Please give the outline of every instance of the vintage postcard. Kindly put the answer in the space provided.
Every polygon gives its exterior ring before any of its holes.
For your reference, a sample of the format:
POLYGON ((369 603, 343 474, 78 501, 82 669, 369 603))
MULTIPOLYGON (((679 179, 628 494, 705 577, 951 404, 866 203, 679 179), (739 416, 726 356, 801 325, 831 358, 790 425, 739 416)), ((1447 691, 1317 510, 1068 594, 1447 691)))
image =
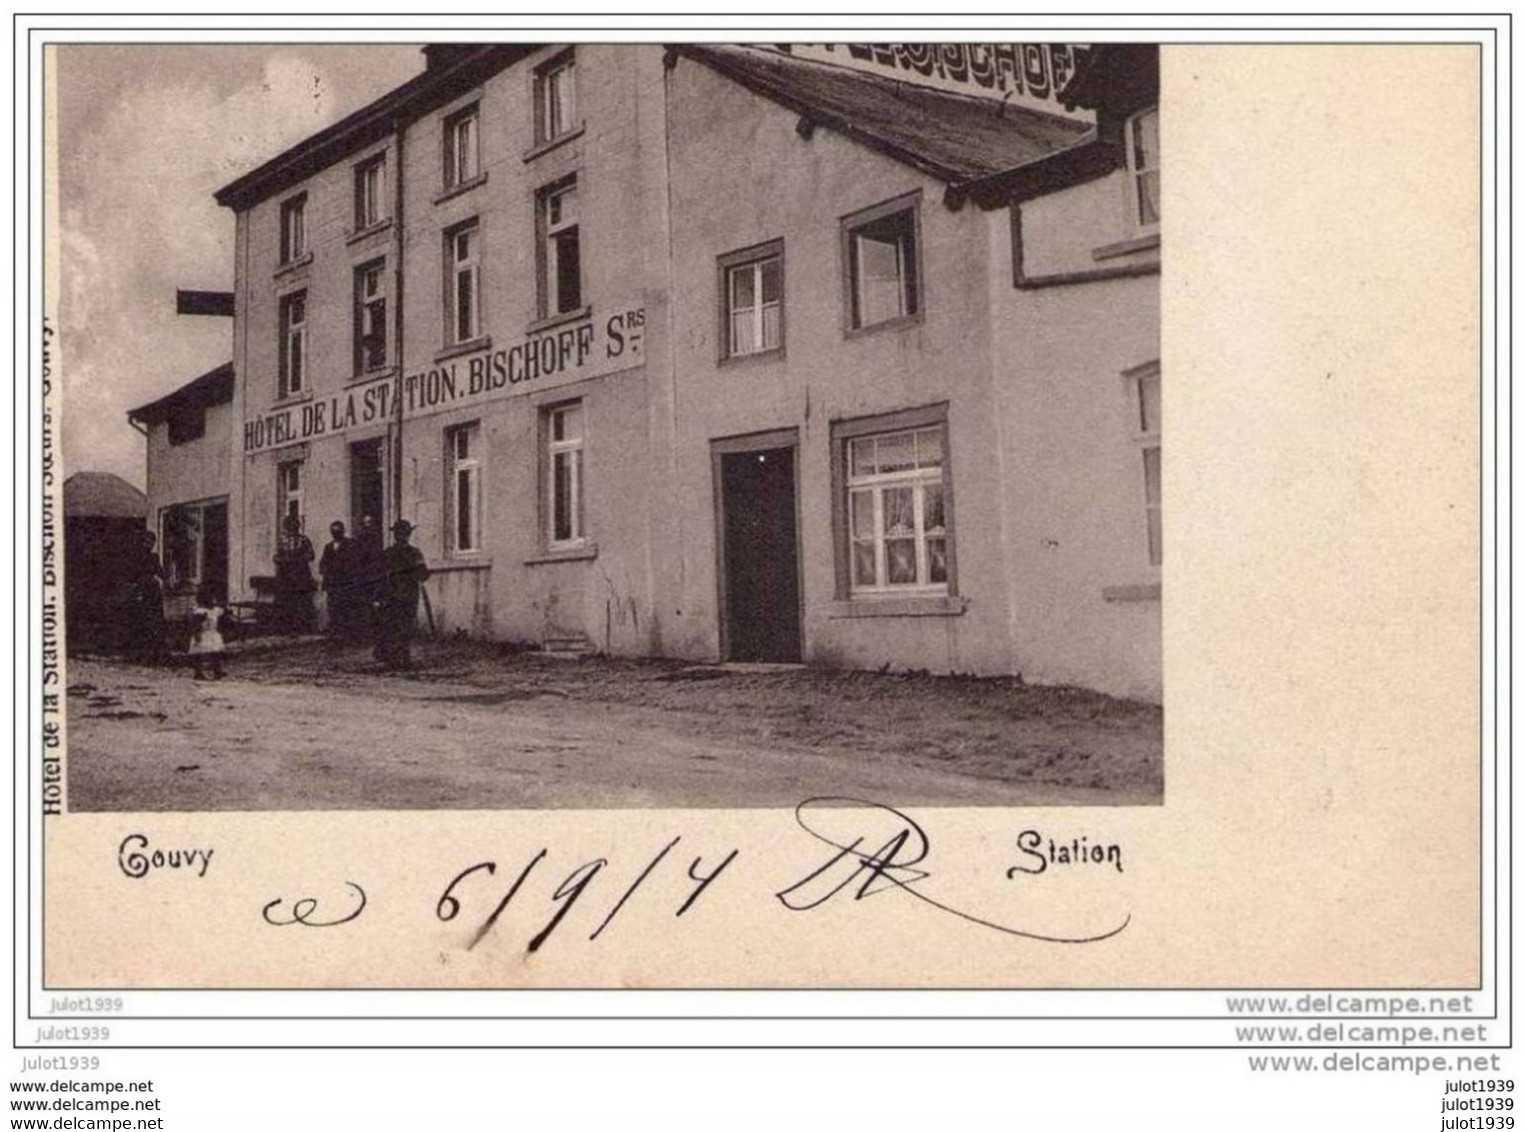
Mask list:
POLYGON ((1421 988, 1434 993, 1484 990, 1492 745, 1483 727, 1483 57, 1476 43, 1199 42, 1092 30, 1089 34, 774 42, 748 37, 483 34, 180 42, 55 36, 41 50, 45 533, 42 741, 29 801, 40 828, 40 986, 54 991, 270 988, 1421 988))

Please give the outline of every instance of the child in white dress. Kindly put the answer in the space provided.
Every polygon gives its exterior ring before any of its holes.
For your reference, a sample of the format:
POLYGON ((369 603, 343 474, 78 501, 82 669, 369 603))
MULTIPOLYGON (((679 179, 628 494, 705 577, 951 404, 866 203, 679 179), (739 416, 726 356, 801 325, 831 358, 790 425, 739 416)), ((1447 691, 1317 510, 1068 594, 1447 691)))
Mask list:
POLYGON ((197 604, 191 613, 192 631, 188 650, 195 666, 194 680, 205 680, 209 669, 211 680, 224 678, 223 661, 225 645, 220 626, 226 610, 217 603, 215 596, 209 588, 203 587, 198 594, 197 604))

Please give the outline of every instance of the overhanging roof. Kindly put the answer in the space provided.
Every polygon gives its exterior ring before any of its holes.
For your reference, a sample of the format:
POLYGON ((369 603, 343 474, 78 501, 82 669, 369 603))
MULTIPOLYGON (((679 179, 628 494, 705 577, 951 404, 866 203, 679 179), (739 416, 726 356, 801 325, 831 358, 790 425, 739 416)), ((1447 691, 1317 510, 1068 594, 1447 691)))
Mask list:
POLYGON ((699 62, 751 91, 836 132, 951 185, 974 180, 1066 150, 1084 138, 1090 127, 1060 116, 984 98, 948 92, 853 69, 793 57, 781 52, 740 46, 677 44, 668 47, 675 55, 699 62))
POLYGON ((541 44, 442 45, 429 54, 430 67, 419 75, 330 126, 291 147, 217 191, 215 198, 220 205, 242 211, 389 135, 400 122, 411 121, 427 113, 537 50, 541 44))
POLYGON ((234 365, 229 362, 193 380, 161 398, 130 410, 127 415, 129 419, 146 425, 160 422, 179 412, 201 408, 215 404, 231 402, 234 388, 234 365))

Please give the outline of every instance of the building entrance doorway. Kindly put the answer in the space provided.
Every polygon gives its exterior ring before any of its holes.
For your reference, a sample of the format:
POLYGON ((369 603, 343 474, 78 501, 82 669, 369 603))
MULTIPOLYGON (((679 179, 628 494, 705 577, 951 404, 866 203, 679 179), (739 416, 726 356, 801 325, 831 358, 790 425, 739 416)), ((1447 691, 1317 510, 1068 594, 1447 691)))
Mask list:
POLYGON ((726 660, 760 662, 798 662, 801 658, 800 592, 796 486, 796 442, 792 431, 717 443, 713 446, 718 491, 721 553, 722 653, 726 660))
POLYGON ((384 512, 383 442, 380 438, 349 445, 350 473, 351 533, 361 530, 363 516, 370 515, 374 517, 378 531, 386 526, 384 512))

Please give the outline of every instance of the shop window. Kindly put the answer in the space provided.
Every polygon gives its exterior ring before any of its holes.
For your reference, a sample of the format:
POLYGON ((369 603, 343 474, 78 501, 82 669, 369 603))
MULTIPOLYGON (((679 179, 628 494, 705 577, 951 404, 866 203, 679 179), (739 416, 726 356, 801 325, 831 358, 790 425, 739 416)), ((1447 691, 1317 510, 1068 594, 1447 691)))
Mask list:
POLYGON ((449 470, 447 510, 447 550, 453 553, 473 553, 482 550, 481 519, 482 510, 481 491, 481 431, 478 422, 448 428, 445 433, 447 466, 449 470))
POLYGON ((777 350, 783 347, 783 257, 781 240, 720 258, 723 357, 735 357, 777 350))
POLYGON ((385 259, 379 259, 356 268, 354 280, 354 370, 357 375, 384 369, 387 363, 388 343, 386 268, 385 259))
POLYGON ((354 228, 358 232, 378 226, 387 218, 385 182, 386 165, 384 153, 361 163, 355 168, 355 207, 354 228))
POLYGON ((283 532, 289 518, 296 517, 300 528, 304 524, 303 492, 304 488, 303 461, 295 460, 280 463, 277 467, 277 498, 278 502, 277 533, 283 532))
POLYGON ((307 239, 305 217, 306 193, 288 199, 281 204, 280 213, 280 264, 287 265, 295 263, 307 254, 307 239))
POLYGON ((915 196, 881 204, 843 219, 842 223, 843 253, 849 329, 860 329, 919 316, 921 309, 918 222, 918 200, 915 196))
POLYGON ((544 480, 546 488, 545 539, 548 549, 565 549, 581 545, 585 539, 583 482, 584 420, 582 402, 576 401, 548 408, 544 412, 544 480))
POLYGON ((225 499, 177 504, 160 511, 160 543, 166 587, 175 590, 195 589, 206 582, 219 594, 225 596, 228 556, 227 506, 225 499))
POLYGON ((953 593, 951 495, 946 474, 947 435, 945 406, 833 425, 834 459, 840 485, 839 566, 840 589, 853 598, 918 594, 936 595, 953 593))
POLYGON ((445 313, 446 345, 468 342, 480 336, 480 230, 477 221, 473 220, 445 232, 444 243, 446 267, 445 290, 445 313))
POLYGON ((578 201, 578 187, 574 176, 541 190, 538 200, 540 299, 540 318, 577 312, 583 305, 581 285, 581 254, 578 201))
POLYGON ((474 104, 445 118, 443 137, 444 188, 448 191, 468 184, 477 179, 480 173, 479 136, 479 106, 474 104))
POLYGON ((279 305, 280 336, 278 366, 279 370, 278 389, 279 396, 288 397, 302 393, 306 388, 306 291, 298 291, 281 297, 279 305))
POLYGON ((1161 398, 1160 369, 1158 363, 1149 364, 1124 374, 1128 387, 1133 441, 1138 453, 1144 513, 1144 525, 1148 563, 1157 568, 1162 562, 1161 471, 1161 398))
POLYGON ((1132 116, 1126 124, 1126 150, 1132 220, 1138 230, 1145 233, 1157 231, 1160 221, 1160 164, 1158 108, 1150 108, 1132 116))
POLYGON ((550 142, 578 128, 575 65, 575 55, 571 50, 542 65, 535 75, 536 143, 550 142))

